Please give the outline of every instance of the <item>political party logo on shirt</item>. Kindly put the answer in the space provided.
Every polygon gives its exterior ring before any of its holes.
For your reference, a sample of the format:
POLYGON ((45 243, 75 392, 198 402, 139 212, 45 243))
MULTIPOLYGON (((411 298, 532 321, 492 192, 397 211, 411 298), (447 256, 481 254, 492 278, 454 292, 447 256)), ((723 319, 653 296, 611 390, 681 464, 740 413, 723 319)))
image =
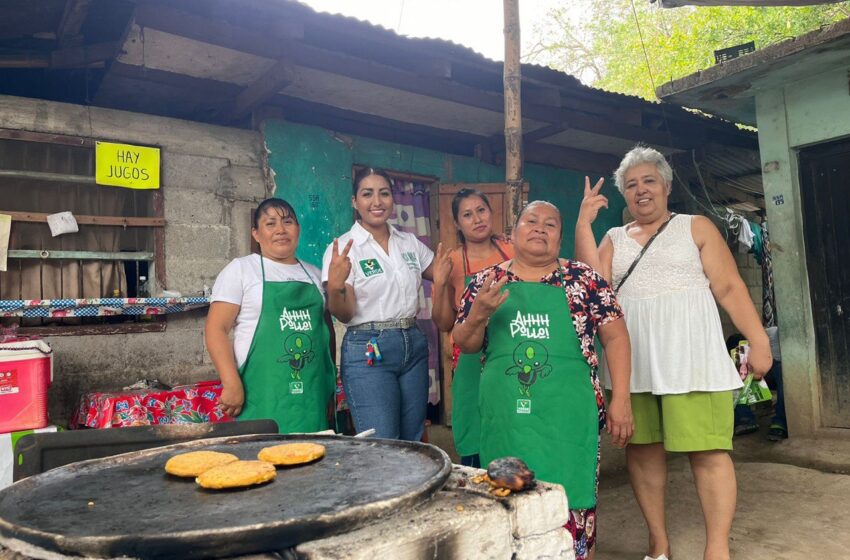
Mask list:
POLYGON ((420 266, 418 258, 415 252, 402 252, 402 256, 409 269, 414 270, 420 270, 420 266))
POLYGON ((278 363, 288 363, 292 379, 297 380, 301 380, 301 372, 304 368, 314 357, 314 353, 312 350, 312 340, 306 333, 300 332, 296 332, 289 335, 284 342, 284 350, 285 354, 277 359, 278 363))
POLYGON ((513 352, 513 364, 504 373, 510 376, 516 376, 519 383, 519 392, 521 396, 531 398, 530 388, 540 379, 547 377, 552 371, 552 366, 548 364, 548 351, 542 344, 532 341, 527 341, 518 345, 513 352))
POLYGON ((517 406, 516 410, 517 414, 531 414, 531 399, 517 399, 517 406))
POLYGON ((289 310, 284 307, 279 318, 280 327, 282 332, 287 330, 287 329, 295 331, 309 331, 313 330, 312 325, 311 318, 308 310, 289 310))
POLYGON ((371 259, 364 259, 359 261, 360 267, 364 274, 367 278, 374 275, 379 274, 384 272, 379 261, 373 258, 371 259))
POLYGON ((510 327, 511 337, 514 338, 518 335, 522 338, 539 339, 550 339, 549 332, 550 320, 548 314, 531 313, 523 314, 518 310, 515 319, 510 322, 510 327))

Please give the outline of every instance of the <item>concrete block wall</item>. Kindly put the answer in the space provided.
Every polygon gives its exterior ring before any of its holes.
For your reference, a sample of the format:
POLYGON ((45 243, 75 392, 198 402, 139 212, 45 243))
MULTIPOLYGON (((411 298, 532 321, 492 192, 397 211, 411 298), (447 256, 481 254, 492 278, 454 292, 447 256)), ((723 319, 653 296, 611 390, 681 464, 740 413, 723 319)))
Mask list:
MULTIPOLYGON (((205 285, 212 286, 218 273, 232 259, 250 252, 250 213, 258 202, 273 192, 265 165, 265 148, 258 132, 100 108, 65 104, 27 98, 0 96, 0 128, 77 136, 100 140, 161 146, 163 191, 165 220, 166 286, 155 286, 154 292, 166 288, 187 295, 199 295, 205 285)), ((55 351, 54 383, 49 396, 51 420, 60 423, 66 422, 80 393, 93 390, 120 388, 142 378, 156 378, 168 384, 179 384, 214 378, 216 374, 206 354, 203 337, 204 309, 168 316, 166 332, 88 336, 64 336, 47 338, 55 351)))
MULTIPOLYGON (((762 316, 762 302, 763 298, 762 289, 762 268, 756 261, 754 256, 750 253, 745 254, 737 252, 737 248, 733 248, 733 253, 739 272, 749 291, 752 300, 759 315, 762 316)), ((730 317, 723 309, 718 306, 720 313, 721 321, 725 338, 738 331, 732 322, 730 317)))

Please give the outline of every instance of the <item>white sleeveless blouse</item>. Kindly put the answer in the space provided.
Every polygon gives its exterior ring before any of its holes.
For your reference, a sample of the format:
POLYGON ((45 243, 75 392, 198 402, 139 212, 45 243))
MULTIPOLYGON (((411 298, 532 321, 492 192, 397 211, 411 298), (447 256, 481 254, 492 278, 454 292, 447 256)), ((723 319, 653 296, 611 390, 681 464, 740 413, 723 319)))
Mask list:
MULTIPOLYGON (((631 393, 650 392, 654 394, 680 394, 698 391, 722 391, 740 388, 742 383, 726 349, 718 310, 700 259, 699 250, 693 238, 691 227, 693 215, 676 215, 665 230, 656 238, 617 295, 624 314, 631 341, 632 362, 631 393)), ((612 267, 613 285, 617 286, 643 247, 627 235, 624 226, 607 231, 614 247, 612 267)), ((607 388, 611 388, 610 377, 604 364, 603 376, 607 388)))

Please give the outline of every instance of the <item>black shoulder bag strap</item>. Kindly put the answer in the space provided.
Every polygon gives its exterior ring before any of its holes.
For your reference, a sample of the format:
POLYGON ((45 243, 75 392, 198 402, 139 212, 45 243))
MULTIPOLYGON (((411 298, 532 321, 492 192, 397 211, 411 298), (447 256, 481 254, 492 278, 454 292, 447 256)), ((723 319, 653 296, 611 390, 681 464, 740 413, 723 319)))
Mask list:
POLYGON ((676 215, 674 212, 670 216, 649 239, 643 247, 641 251, 631 264, 624 276, 614 288, 615 294, 618 293, 622 286, 630 276, 655 239, 660 235, 676 215))

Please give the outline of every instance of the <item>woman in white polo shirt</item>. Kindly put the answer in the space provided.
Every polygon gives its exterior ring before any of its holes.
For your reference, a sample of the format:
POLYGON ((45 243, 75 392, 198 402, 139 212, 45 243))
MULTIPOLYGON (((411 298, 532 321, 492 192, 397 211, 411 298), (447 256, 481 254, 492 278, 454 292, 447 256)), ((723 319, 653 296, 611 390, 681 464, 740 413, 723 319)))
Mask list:
POLYGON ((323 293, 319 284, 320 270, 295 258, 301 230, 294 209, 283 199, 271 198, 262 202, 254 213, 252 235, 259 244, 262 256, 256 254, 235 259, 224 268, 215 281, 205 329, 206 340, 210 355, 223 383, 220 405, 224 412, 240 419, 275 419, 282 433, 319 431, 328 428, 328 406, 335 384, 335 370, 330 352, 335 345, 323 293), (234 336, 232 344, 228 336, 232 329, 234 336))
POLYGON ((433 252, 412 234, 400 231, 388 223, 394 207, 390 178, 384 171, 366 167, 354 176, 352 204, 359 217, 350 230, 335 240, 324 253, 322 281, 326 283, 329 311, 348 327, 342 345, 341 374, 346 395, 356 429, 362 431, 375 428, 377 437, 417 441, 421 439, 426 415, 428 391, 428 344, 425 336, 415 323, 419 305, 418 296, 422 278, 432 280, 433 252))

